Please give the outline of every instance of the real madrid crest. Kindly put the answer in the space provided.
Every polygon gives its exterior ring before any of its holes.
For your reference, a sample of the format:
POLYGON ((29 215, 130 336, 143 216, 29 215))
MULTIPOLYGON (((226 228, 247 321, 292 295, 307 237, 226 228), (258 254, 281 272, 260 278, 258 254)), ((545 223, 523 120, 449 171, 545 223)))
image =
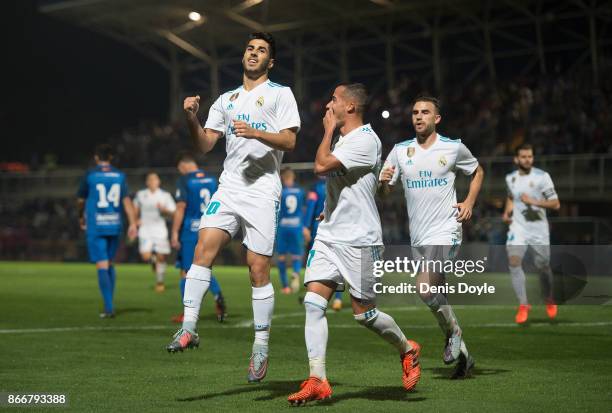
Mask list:
POLYGON ((231 101, 229 102, 232 102, 238 98, 239 94, 239 92, 238 92, 236 93, 235 93, 232 95, 231 96, 229 100, 231 101))
POLYGON ((407 155, 408 157, 412 157, 413 156, 415 152, 415 148, 413 147, 408 147, 407 150, 407 155))
POLYGON ((443 155, 439 158, 438 162, 441 167, 443 167, 447 165, 447 161, 444 155, 443 155))
POLYGON ((533 181, 530 181, 529 183, 529 187, 532 188, 534 187, 534 185, 533 181))
POLYGON ((513 185, 515 183, 516 179, 516 177, 512 177, 511 182, 513 185))
POLYGON ((256 102, 256 106, 261 107, 264 105, 264 97, 262 96, 260 96, 256 102))

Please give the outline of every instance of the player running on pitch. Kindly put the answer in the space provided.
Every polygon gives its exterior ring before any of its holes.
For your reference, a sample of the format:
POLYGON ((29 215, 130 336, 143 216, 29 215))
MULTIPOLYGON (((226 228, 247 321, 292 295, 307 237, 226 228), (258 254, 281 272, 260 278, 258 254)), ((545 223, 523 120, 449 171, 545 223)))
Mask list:
POLYGON ((288 166, 281 171, 282 191, 278 233, 277 236, 277 250, 278 258, 277 265, 284 294, 297 293, 300 287, 300 274, 304 250, 304 234, 310 232, 305 228, 304 219, 304 205, 305 197, 304 190, 295 184, 295 173, 288 166), (287 277, 287 266, 289 263, 292 267, 292 277, 290 287, 287 277))
POLYGON ((381 259, 383 248, 381 224, 375 201, 381 162, 382 143, 369 124, 363 125, 364 106, 367 99, 365 88, 362 84, 339 85, 334 92, 323 120, 325 132, 315 158, 315 174, 328 175, 326 187, 327 196, 323 215, 314 244, 308 255, 305 283, 308 291, 305 296, 304 303, 306 311, 305 336, 310 368, 309 378, 301 384, 301 390, 289 396, 288 400, 293 406, 331 397, 332 391, 326 376, 326 352, 328 333, 326 313, 328 302, 339 285, 348 284, 355 320, 394 346, 399 351, 403 372, 403 385, 408 390, 413 390, 421 376, 418 358, 420 349, 417 343, 407 340, 393 318, 377 309, 375 303, 373 266, 375 261, 381 259), (332 137, 337 126, 341 135, 335 142, 332 152, 332 137))
MULTIPOLYGON (((177 264, 181 272, 180 286, 181 302, 183 301, 186 281, 186 275, 193 261, 194 253, 198 239, 198 234, 201 217, 209 203, 212 196, 216 191, 218 186, 216 178, 211 176, 206 176, 205 172, 198 167, 195 157, 188 153, 183 153, 179 158, 177 168, 181 176, 177 182, 176 197, 176 211, 173 218, 171 241, 173 248, 177 249, 177 264)), ((215 300, 215 309, 218 322, 223 322, 227 316, 225 301, 220 286, 215 276, 211 274, 210 285, 210 290, 215 300)), ((173 318, 173 321, 182 323, 185 315, 181 314, 173 318)))
POLYGON ((166 260, 170 250, 167 225, 164 215, 172 215, 176 208, 174 200, 169 193, 160 188, 161 181, 156 172, 149 172, 146 177, 146 189, 139 190, 134 199, 134 205, 136 209, 136 215, 140 217, 138 224, 139 251, 143 261, 152 263, 156 278, 155 291, 162 293, 165 289, 164 278, 167 266, 166 260))
POLYGON ((553 276, 550 264, 550 248, 549 229, 546 213, 547 209, 556 210, 560 209, 560 203, 551 178, 548 173, 540 169, 533 167, 534 158, 532 145, 522 144, 516 150, 514 161, 518 169, 505 176, 508 193, 503 218, 504 222, 510 225, 507 237, 507 250, 512 284, 519 301, 519 306, 515 319, 516 323, 523 324, 527 322, 529 311, 531 307, 528 303, 525 282, 525 274, 522 267, 522 262, 527 249, 531 249, 536 267, 540 275, 540 282, 542 295, 546 303, 547 316, 553 320, 557 314, 557 306, 553 299, 553 276))
POLYGON ((137 235, 136 215, 132 201, 129 197, 125 174, 112 166, 111 161, 113 157, 112 148, 106 144, 101 144, 96 147, 94 158, 97 166, 89 170, 81 181, 77 194, 78 198, 77 205, 81 229, 86 230, 87 247, 90 261, 96 264, 99 288, 103 299, 104 311, 100 314, 100 318, 111 318, 115 316, 113 302, 116 274, 113 262, 119 244, 122 227, 121 213, 124 209, 129 221, 128 233, 129 239, 135 239, 137 235))
MULTIPOLYGON (((440 106, 436 98, 423 96, 418 98, 413 102, 412 122, 416 132, 416 137, 395 145, 388 156, 380 176, 381 190, 384 195, 400 180, 402 184, 406 200, 409 222, 411 243, 416 259, 422 256, 430 260, 453 259, 462 240, 462 224, 471 218, 472 210, 482 184, 484 173, 477 160, 460 140, 443 137, 436 132, 436 125, 441 121, 440 106), (455 184, 456 174, 458 170, 471 177, 469 192, 464 202, 457 203, 455 184)), ((460 360, 452 378, 463 378, 467 376, 474 363, 462 338, 462 330, 445 294, 420 293, 421 299, 427 304, 437 320, 445 336, 444 363, 449 364, 460 360)), ((444 284, 444 273, 424 272, 417 275, 417 284, 421 284, 436 285, 444 284)))
POLYGON ((196 326, 202 299, 209 287, 212 265, 219 252, 241 228, 243 235, 243 244, 247 250, 246 257, 251 281, 255 336, 247 377, 249 382, 260 382, 267 373, 269 335, 274 303, 274 290, 270 280, 270 265, 274 247, 281 189, 279 171, 283 153, 294 149, 300 120, 296 102, 290 88, 271 82, 267 77, 274 64, 275 44, 273 37, 266 33, 253 33, 248 40, 242 62, 244 70, 243 85, 220 96, 211 107, 204 128, 198 122, 199 96, 185 98, 184 107, 191 134, 204 152, 209 152, 220 138, 225 136, 227 153, 218 191, 213 196, 203 216, 193 263, 187 274, 184 302, 184 323, 167 349, 172 352, 194 345, 199 342, 196 326))

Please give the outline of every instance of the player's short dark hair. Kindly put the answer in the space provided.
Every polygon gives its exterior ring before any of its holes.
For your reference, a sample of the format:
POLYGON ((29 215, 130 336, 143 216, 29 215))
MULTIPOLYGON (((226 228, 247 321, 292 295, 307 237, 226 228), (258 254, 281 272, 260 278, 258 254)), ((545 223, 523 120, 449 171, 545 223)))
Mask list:
POLYGON ((193 153, 186 151, 179 153, 179 155, 177 158, 177 164, 182 163, 180 162, 185 162, 187 163, 192 162, 197 164, 197 161, 195 156, 193 153))
POLYGON ((343 83, 338 86, 344 86, 344 92, 351 98, 355 100, 357 113, 364 113, 365 109, 368 99, 368 94, 367 89, 365 85, 361 83, 343 83))
POLYGON ((518 156, 521 150, 531 150, 533 153, 533 147, 531 144, 527 143, 522 143, 515 148, 515 155, 518 156))
POLYGON ((263 40, 268 43, 269 47, 269 54, 271 59, 275 59, 276 51, 276 46, 274 37, 270 33, 266 32, 252 32, 249 36, 247 43, 254 39, 258 39, 263 40))
POLYGON ((106 144, 101 144, 97 145, 95 149, 94 154, 100 161, 109 162, 111 161, 114 156, 114 152, 112 147, 111 145, 104 143, 106 144))
POLYGON ((283 167, 280 172, 281 176, 283 176, 289 173, 293 173, 293 171, 291 167, 287 166, 285 167, 283 167))
POLYGON ((441 114, 441 103, 439 99, 430 95, 422 94, 416 97, 413 101, 412 106, 413 106, 418 102, 428 102, 433 104, 438 114, 441 114))

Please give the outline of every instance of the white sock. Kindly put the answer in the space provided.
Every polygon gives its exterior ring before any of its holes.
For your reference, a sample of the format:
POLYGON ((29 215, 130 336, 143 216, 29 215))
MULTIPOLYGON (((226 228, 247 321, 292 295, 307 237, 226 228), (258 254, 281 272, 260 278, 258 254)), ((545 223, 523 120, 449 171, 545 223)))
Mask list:
POLYGON ((328 302, 324 297, 312 292, 307 292, 304 298, 304 304, 306 312, 305 329, 305 339, 308 353, 310 370, 310 376, 318 377, 323 381, 326 377, 325 361, 326 359, 326 349, 328 338, 328 326, 325 314, 328 302))
POLYGON ((516 295, 521 305, 527 305, 528 303, 525 282, 525 275, 522 266, 509 266, 509 272, 510 270, 512 284, 516 295))
POLYGON ((425 299, 425 302, 428 306, 437 320, 440 327, 444 334, 447 335, 455 333, 460 328, 456 317, 452 308, 448 303, 446 296, 440 293, 438 293, 425 299))
POLYGON ((187 330, 195 332, 197 322, 199 317, 199 313, 202 301, 210 285, 211 273, 211 269, 209 268, 192 264, 186 276, 185 292, 183 301, 184 307, 184 315, 183 328, 187 330))
POLYGON ((404 354, 411 349, 402 331, 392 317, 385 313, 374 308, 364 313, 354 315, 355 320, 380 336, 386 341, 394 346, 398 350, 400 354, 404 354))
POLYGON ((168 265, 164 262, 157 262, 156 265, 156 278, 158 283, 163 283, 164 281, 165 272, 168 265))
POLYGON ((255 339, 254 344, 266 346, 268 345, 272 317, 274 306, 274 292, 273 285, 270 283, 262 287, 252 287, 252 302, 254 322, 255 332, 255 339))

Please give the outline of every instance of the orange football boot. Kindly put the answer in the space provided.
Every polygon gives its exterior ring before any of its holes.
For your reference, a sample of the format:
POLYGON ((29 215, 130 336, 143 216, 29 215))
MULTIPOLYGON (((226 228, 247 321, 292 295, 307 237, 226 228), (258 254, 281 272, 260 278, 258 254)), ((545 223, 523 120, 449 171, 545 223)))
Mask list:
POLYGON ((294 406, 299 406, 311 401, 327 399, 331 397, 332 393, 331 387, 327 379, 322 380, 317 377, 312 376, 300 384, 300 391, 292 394, 288 397, 289 403, 294 406))
POLYGON ((547 314, 550 319, 555 319, 557 315, 558 311, 558 309, 557 305, 551 302, 546 304, 546 310, 547 314))
POLYGON ((528 305, 521 304, 518 309, 517 313, 515 317, 515 321, 516 323, 521 325, 527 322, 528 318, 528 314, 531 307, 532 306, 528 305))
POLYGON ((408 342, 412 348, 412 349, 401 356, 401 360, 403 372, 402 380, 404 388, 408 391, 410 391, 414 389, 420 378, 421 370, 418 358, 421 350, 420 345, 414 341, 408 339, 408 342))

